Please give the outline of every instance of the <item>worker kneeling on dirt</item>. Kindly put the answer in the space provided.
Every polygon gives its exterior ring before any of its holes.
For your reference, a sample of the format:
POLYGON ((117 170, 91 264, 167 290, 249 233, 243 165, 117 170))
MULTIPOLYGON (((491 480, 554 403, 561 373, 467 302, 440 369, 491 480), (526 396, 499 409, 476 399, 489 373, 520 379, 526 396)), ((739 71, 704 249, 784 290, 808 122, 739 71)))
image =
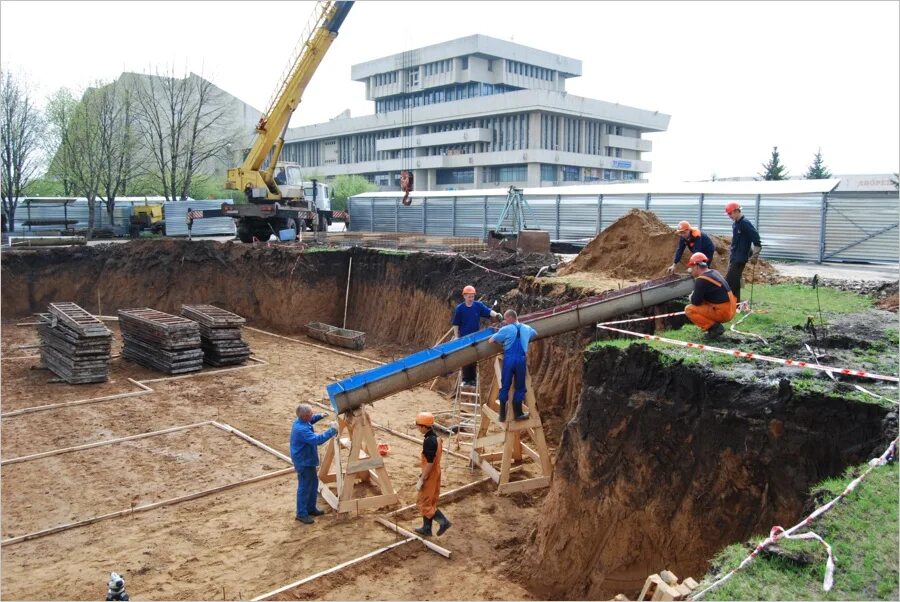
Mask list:
POLYGON ((515 378, 515 389, 513 397, 513 411, 515 420, 524 420, 528 419, 528 414, 523 412, 522 406, 526 393, 527 351, 530 340, 536 335, 536 331, 529 325, 519 323, 517 314, 515 310, 509 309, 504 314, 504 326, 488 340, 493 343, 502 344, 504 348, 503 357, 502 375, 498 401, 500 406, 499 419, 502 423, 506 421, 506 405, 509 389, 515 378))
POLYGON ((316 507, 318 491, 317 468, 319 464, 318 446, 324 443, 337 434, 337 422, 331 422, 329 429, 320 434, 316 434, 313 428, 313 424, 324 418, 325 414, 313 414, 312 409, 308 404, 299 404, 296 409, 296 419, 292 427, 290 442, 291 458, 298 476, 298 484, 296 502, 296 520, 308 524, 314 523, 312 516, 318 516, 325 513, 316 507))
MULTIPOLYGON (((452 320, 454 338, 460 338, 479 331, 482 318, 490 318, 501 319, 501 315, 480 301, 475 301, 476 289, 472 285, 468 285, 462 290, 464 301, 456 306, 452 320)), ((477 369, 477 362, 463 367, 462 380, 464 385, 473 387, 476 383, 477 369)))
POLYGON ((440 493, 442 446, 440 440, 433 430, 434 416, 428 412, 419 412, 416 417, 416 425, 420 432, 424 436, 422 452, 420 458, 421 474, 416 484, 416 488, 418 492, 416 505, 423 517, 423 526, 413 530, 423 536, 432 536, 432 521, 437 521, 439 525, 437 536, 441 535, 451 526, 450 522, 437 507, 440 493))
POLYGON ((708 259, 707 265, 711 266, 715 249, 715 245, 710 237, 697 228, 692 228, 688 221, 682 221, 678 223, 677 233, 679 236, 679 242, 674 256, 673 263, 666 271, 672 275, 680 262, 686 247, 692 254, 698 252, 703 253, 708 259))
POLYGON ((725 332, 722 323, 730 321, 736 313, 736 299, 724 277, 717 271, 708 268, 708 259, 704 253, 693 253, 688 263, 694 280, 694 290, 690 298, 690 304, 686 306, 685 313, 690 321, 706 332, 706 338, 715 340, 725 332))

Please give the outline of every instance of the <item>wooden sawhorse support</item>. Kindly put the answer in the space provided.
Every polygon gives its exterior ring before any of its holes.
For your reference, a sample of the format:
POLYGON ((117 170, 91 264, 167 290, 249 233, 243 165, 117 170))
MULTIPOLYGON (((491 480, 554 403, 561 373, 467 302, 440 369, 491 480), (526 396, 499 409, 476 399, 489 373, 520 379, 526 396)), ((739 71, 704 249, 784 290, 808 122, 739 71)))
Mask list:
POLYGON ((354 515, 364 510, 378 508, 399 503, 399 499, 393 488, 382 458, 378 453, 374 432, 370 418, 364 408, 359 408, 346 415, 338 415, 338 433, 329 444, 319 470, 320 487, 319 491, 327 503, 340 514, 347 513, 354 515), (380 491, 378 495, 366 497, 355 497, 354 487, 357 481, 374 482, 380 491), (346 466, 342 467, 341 452, 341 436, 346 429, 350 433, 349 454, 346 466), (333 483, 336 489, 330 488, 333 483))
POLYGON ((479 467, 498 484, 498 493, 505 494, 524 491, 549 486, 552 466, 536 401, 533 391, 530 374, 526 375, 526 395, 522 410, 529 413, 528 420, 518 421, 513 420, 511 400, 507 402, 507 423, 499 422, 499 410, 498 397, 501 380, 500 358, 494 361, 494 379, 489 397, 482 401, 480 426, 473 444, 470 457, 473 464, 479 467), (524 454, 541 467, 541 476, 510 482, 510 468, 513 461, 521 461, 524 454), (521 441, 524 435, 529 436, 535 445, 535 450, 521 441), (502 451, 487 452, 488 446, 503 445, 502 451), (500 432, 488 433, 492 424, 501 428, 500 432), (491 462, 500 459, 499 471, 491 462))

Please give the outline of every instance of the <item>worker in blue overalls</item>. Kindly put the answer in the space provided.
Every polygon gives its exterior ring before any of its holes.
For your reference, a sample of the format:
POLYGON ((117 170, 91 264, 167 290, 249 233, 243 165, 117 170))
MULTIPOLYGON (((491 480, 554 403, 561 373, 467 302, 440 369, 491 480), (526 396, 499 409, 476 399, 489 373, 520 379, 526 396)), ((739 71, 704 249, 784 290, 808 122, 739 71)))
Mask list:
POLYGON ((523 412, 522 407, 526 392, 526 358, 529 341, 536 335, 536 331, 530 326, 518 322, 517 311, 510 309, 504 313, 504 325, 488 340, 496 344, 502 344, 504 348, 501 384, 498 399, 500 407, 499 418, 501 422, 506 422, 506 405, 509 389, 515 378, 515 389, 513 397, 513 411, 515 420, 524 420, 528 419, 528 414, 523 412))
MULTIPOLYGON (((475 301, 476 289, 471 285, 466 285, 462 292, 464 301, 456 306, 452 320, 454 339, 466 336, 479 331, 482 318, 493 318, 500 320, 502 316, 480 301, 475 301)), ((462 374, 462 383, 466 386, 475 386, 477 374, 477 362, 463 367, 462 374)))

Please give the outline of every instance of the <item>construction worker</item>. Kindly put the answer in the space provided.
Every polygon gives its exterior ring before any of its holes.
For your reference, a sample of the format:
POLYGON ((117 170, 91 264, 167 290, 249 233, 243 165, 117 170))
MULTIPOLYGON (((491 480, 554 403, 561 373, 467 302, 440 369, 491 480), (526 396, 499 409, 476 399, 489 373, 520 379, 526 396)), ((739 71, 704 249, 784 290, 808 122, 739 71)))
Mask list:
POLYGON ((721 323, 730 321, 736 313, 736 299, 727 282, 718 271, 708 268, 708 258, 702 253, 698 252, 693 254, 689 260, 688 265, 694 278, 694 290, 690 298, 690 304, 686 306, 685 312, 690 321, 703 330, 707 339, 718 339, 725 331, 721 323))
MULTIPOLYGON (((480 301, 475 301, 476 291, 475 287, 467 284, 462 291, 464 301, 456 306, 451 323, 453 329, 454 339, 462 337, 480 331, 481 318, 492 318, 500 320, 502 316, 480 301)), ((476 385, 477 363, 464 366, 462 373, 463 386, 472 386, 476 385)))
POLYGON ((298 476, 298 484, 296 502, 296 520, 311 525, 314 521, 312 516, 318 516, 325 513, 316 507, 316 503, 318 492, 318 481, 317 470, 319 459, 317 447, 324 443, 337 434, 337 422, 331 422, 329 429, 320 434, 316 434, 312 425, 324 418, 326 414, 314 414, 310 405, 306 404, 299 404, 296 409, 296 419, 293 423, 290 440, 290 446, 291 458, 298 476))
POLYGON ((186 223, 188 235, 188 241, 192 240, 192 232, 193 218, 191 212, 191 208, 188 206, 186 216, 186 223))
POLYGON ((514 377, 515 381, 515 389, 513 397, 513 411, 515 420, 524 420, 528 419, 528 414, 523 412, 522 406, 526 392, 526 376, 527 370, 526 359, 529 342, 537 333, 530 325, 519 323, 517 314, 515 310, 509 309, 504 314, 504 325, 489 339, 491 343, 502 344, 504 348, 503 357, 502 375, 498 401, 500 406, 499 418, 501 422, 506 422, 506 403, 508 399, 508 393, 514 377))
POLYGON ((416 505, 423 517, 423 525, 419 528, 414 528, 415 532, 423 536, 432 536, 432 521, 437 521, 439 525, 437 536, 441 535, 451 526, 450 522, 437 507, 440 493, 442 446, 441 442, 433 430, 434 416, 428 412, 419 412, 416 417, 416 425, 423 436, 423 445, 420 461, 421 474, 416 484, 417 494, 416 505))
POLYGON ((742 274, 747 262, 752 258, 755 264, 761 250, 761 243, 759 235, 751 222, 742 215, 741 205, 737 202, 728 202, 725 207, 725 212, 733 221, 732 227, 733 233, 731 245, 728 271, 725 277, 738 303, 741 297, 741 284, 742 274))
POLYGON ((673 263, 667 270, 667 274, 672 274, 675 270, 680 262, 686 247, 692 253, 699 252, 704 253, 709 259, 709 264, 711 267, 715 246, 712 239, 698 228, 692 228, 688 221, 680 221, 676 232, 679 236, 679 242, 674 256, 673 263))

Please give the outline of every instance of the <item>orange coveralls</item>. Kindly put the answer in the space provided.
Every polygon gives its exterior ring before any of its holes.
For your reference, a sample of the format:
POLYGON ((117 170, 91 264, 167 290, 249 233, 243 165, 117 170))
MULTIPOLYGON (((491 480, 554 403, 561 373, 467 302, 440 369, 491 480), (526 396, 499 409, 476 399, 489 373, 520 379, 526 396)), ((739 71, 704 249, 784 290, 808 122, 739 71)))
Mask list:
MULTIPOLYGON (((438 443, 433 465, 428 477, 419 491, 417 497, 416 505, 422 516, 429 519, 433 517, 437 509, 440 492, 442 447, 441 440, 437 437, 438 443)), ((423 452, 420 455, 420 467, 423 471, 428 464, 427 460, 423 452)))
MULTIPOLYGON (((736 298, 732 292, 727 291, 728 301, 717 303, 711 303, 705 302, 700 305, 689 304, 685 308, 685 314, 692 322, 704 331, 707 331, 715 322, 724 323, 733 319, 736 312, 736 298)), ((711 282, 717 287, 722 287, 722 284, 713 278, 703 275, 698 276, 698 278, 711 282)))

